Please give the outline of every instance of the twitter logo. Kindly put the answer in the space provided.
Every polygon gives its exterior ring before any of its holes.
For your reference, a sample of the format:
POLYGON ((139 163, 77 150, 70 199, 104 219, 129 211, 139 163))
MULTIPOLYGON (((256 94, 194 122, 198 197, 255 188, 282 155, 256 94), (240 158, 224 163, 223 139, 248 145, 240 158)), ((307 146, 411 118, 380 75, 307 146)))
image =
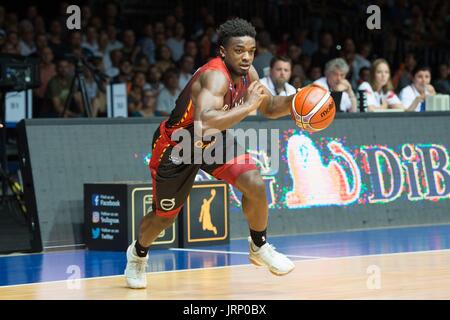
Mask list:
POLYGON ((94 228, 90 231, 92 231, 92 238, 94 239, 98 239, 100 235, 100 228, 94 228))

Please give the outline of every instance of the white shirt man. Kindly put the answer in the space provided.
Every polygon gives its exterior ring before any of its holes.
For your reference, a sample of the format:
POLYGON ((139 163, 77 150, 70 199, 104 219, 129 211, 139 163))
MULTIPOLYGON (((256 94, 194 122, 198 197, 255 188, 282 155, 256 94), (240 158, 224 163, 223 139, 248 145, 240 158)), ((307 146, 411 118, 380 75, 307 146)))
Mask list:
POLYGON ((273 96, 288 96, 292 95, 296 93, 296 89, 292 85, 287 82, 284 84, 281 90, 275 88, 275 86, 270 76, 268 76, 261 79, 260 82, 270 91, 273 96))
POLYGON ((280 56, 276 56, 272 58, 270 65, 270 70, 269 75, 261 79, 260 82, 270 91, 273 96, 288 96, 296 93, 296 89, 291 85, 288 82, 291 76, 292 68, 290 59, 280 56))
MULTIPOLYGON (((344 112, 348 112, 350 111, 352 107, 352 103, 349 96, 346 92, 343 92, 340 104, 340 106, 335 106, 338 108, 342 111, 344 112)), ((326 77, 322 77, 313 82, 325 88, 329 91, 331 91, 327 81, 327 78, 326 77)))

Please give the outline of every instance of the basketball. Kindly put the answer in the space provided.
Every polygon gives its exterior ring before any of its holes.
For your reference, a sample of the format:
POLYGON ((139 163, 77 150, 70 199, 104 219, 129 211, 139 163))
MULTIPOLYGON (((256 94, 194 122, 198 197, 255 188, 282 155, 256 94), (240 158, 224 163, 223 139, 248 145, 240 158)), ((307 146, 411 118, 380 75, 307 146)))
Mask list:
POLYGON ((316 84, 312 84, 303 88, 297 92, 292 100, 291 115, 292 118, 299 127, 310 132, 315 132, 323 130, 331 124, 335 116, 336 110, 335 103, 328 90, 316 84))

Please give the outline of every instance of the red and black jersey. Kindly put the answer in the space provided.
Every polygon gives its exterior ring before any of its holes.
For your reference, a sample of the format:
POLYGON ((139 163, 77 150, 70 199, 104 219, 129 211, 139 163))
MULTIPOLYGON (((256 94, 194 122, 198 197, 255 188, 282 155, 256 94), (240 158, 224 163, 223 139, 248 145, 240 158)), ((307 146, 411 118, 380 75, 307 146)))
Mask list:
POLYGON ((223 110, 228 110, 243 103, 243 98, 247 89, 250 84, 250 79, 249 75, 242 76, 238 84, 234 85, 230 74, 224 62, 220 57, 216 57, 198 69, 182 91, 176 102, 175 108, 167 120, 166 127, 170 131, 180 128, 186 128, 192 126, 193 124, 195 105, 194 105, 191 97, 192 87, 193 83, 197 80, 200 75, 205 72, 211 70, 220 70, 227 78, 229 83, 228 85, 229 89, 224 98, 224 103, 223 110))

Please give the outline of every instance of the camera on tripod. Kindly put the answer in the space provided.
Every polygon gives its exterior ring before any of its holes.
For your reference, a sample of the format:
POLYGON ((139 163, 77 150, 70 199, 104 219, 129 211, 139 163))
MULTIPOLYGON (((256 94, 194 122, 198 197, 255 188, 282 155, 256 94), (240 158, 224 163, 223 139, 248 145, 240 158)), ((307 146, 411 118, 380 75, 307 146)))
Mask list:
POLYGON ((0 90, 4 92, 11 91, 21 91, 29 89, 40 87, 39 64, 37 58, 27 57, 11 54, 0 54, 0 90))

